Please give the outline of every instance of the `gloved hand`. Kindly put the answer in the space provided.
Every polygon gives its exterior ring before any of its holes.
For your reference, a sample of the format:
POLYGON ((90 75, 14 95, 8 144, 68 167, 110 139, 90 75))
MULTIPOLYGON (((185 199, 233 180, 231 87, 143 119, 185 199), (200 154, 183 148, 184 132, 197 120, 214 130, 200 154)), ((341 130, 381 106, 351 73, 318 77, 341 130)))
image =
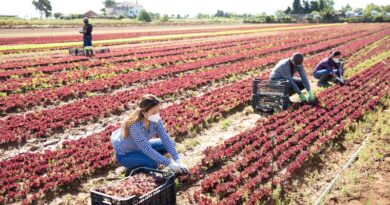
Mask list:
POLYGON ((189 173, 189 170, 187 166, 182 163, 181 163, 180 159, 178 159, 174 161, 179 165, 182 172, 180 173, 189 173))
POLYGON ((308 98, 311 102, 315 101, 315 97, 312 92, 313 91, 309 91, 308 94, 308 98))
POLYGON ((299 96, 301 102, 306 102, 307 100, 304 94, 302 92, 299 96))
POLYGON ((182 170, 181 169, 180 165, 175 162, 176 161, 170 161, 172 162, 168 165, 169 169, 170 169, 175 173, 181 173, 182 170))

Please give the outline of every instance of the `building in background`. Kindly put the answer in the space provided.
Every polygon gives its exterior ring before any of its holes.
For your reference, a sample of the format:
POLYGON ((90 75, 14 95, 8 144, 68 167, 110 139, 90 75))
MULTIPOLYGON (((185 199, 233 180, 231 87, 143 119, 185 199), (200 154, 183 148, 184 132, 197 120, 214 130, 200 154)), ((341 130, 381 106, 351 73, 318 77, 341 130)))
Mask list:
POLYGON ((106 8, 106 14, 109 16, 119 16, 132 17, 136 17, 139 13, 140 11, 144 9, 142 5, 138 4, 138 1, 134 2, 126 1, 122 2, 118 2, 115 7, 110 8, 106 8))
POLYGON ((82 15, 85 17, 92 18, 100 16, 97 14, 97 13, 91 10, 90 10, 82 15))

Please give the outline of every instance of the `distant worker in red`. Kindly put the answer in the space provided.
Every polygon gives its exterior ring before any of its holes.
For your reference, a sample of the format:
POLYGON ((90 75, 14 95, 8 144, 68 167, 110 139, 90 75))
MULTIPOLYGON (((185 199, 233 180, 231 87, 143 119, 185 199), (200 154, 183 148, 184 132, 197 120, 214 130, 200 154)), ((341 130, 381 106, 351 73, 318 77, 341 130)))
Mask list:
POLYGON ((89 57, 95 55, 93 54, 92 41, 92 37, 93 25, 89 23, 89 21, 87 17, 86 17, 82 20, 84 21, 84 25, 82 30, 79 32, 83 34, 83 43, 84 47, 85 55, 89 57))

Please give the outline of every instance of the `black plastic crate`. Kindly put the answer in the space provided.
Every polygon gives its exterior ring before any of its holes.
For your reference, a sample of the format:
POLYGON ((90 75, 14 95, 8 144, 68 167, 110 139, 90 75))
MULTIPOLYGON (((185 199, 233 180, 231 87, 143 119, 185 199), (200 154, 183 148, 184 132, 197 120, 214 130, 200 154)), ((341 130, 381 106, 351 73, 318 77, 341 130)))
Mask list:
MULTIPOLYGON (((139 173, 144 173, 161 176, 165 179, 165 183, 164 183, 155 189, 148 193, 140 197, 135 196, 131 196, 127 198, 119 198, 115 197, 96 191, 93 189, 90 190, 91 195, 91 199, 92 205, 172 205, 176 204, 176 193, 174 181, 175 179, 175 174, 158 170, 142 167, 141 167, 132 171, 129 177, 130 177, 139 173)), ((118 182, 122 181, 128 178, 127 176, 126 178, 119 181, 118 182)))
POLYGON ((276 108, 279 108, 284 110, 288 108, 289 96, 288 81, 283 81, 277 82, 258 79, 254 79, 253 84, 252 106, 254 110, 270 111, 276 108))
POLYGON ((81 55, 85 55, 84 49, 82 48, 71 48, 67 51, 69 51, 69 55, 79 56, 81 55))

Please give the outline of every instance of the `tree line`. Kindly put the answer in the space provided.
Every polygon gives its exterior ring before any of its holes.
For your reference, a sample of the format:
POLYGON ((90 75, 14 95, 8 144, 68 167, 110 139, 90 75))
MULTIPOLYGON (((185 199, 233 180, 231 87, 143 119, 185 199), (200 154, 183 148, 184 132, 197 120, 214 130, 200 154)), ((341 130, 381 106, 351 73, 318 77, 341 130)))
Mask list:
MULTIPOLYGON (((334 0, 293 0, 292 5, 287 7, 285 10, 277 10, 274 15, 268 15, 264 13, 258 15, 248 14, 238 14, 222 11, 224 10, 219 10, 213 15, 200 13, 195 17, 200 19, 221 18, 232 18, 243 19, 244 22, 249 23, 292 23, 296 21, 290 17, 293 15, 306 15, 305 19, 308 22, 338 22, 342 21, 355 22, 373 22, 390 21, 389 12, 390 14, 390 5, 381 6, 374 4, 369 4, 364 8, 353 8, 348 3, 339 10, 334 9, 334 0), (358 16, 352 19, 338 19, 347 17, 348 12, 352 12, 358 16)), ((189 18, 189 15, 162 15, 142 10, 137 17, 138 20, 145 22, 149 22, 156 19, 165 22, 172 18, 189 18)), ((33 0, 32 3, 40 13, 42 18, 43 16, 48 17, 52 16, 52 8, 50 0, 33 0)), ((101 9, 102 14, 105 15, 105 8, 113 7, 117 4, 115 0, 103 0, 104 8, 101 9)), ((54 13, 54 17, 58 18, 62 17, 62 13, 54 13)), ((81 18, 83 15, 71 15, 71 18, 81 18)))

